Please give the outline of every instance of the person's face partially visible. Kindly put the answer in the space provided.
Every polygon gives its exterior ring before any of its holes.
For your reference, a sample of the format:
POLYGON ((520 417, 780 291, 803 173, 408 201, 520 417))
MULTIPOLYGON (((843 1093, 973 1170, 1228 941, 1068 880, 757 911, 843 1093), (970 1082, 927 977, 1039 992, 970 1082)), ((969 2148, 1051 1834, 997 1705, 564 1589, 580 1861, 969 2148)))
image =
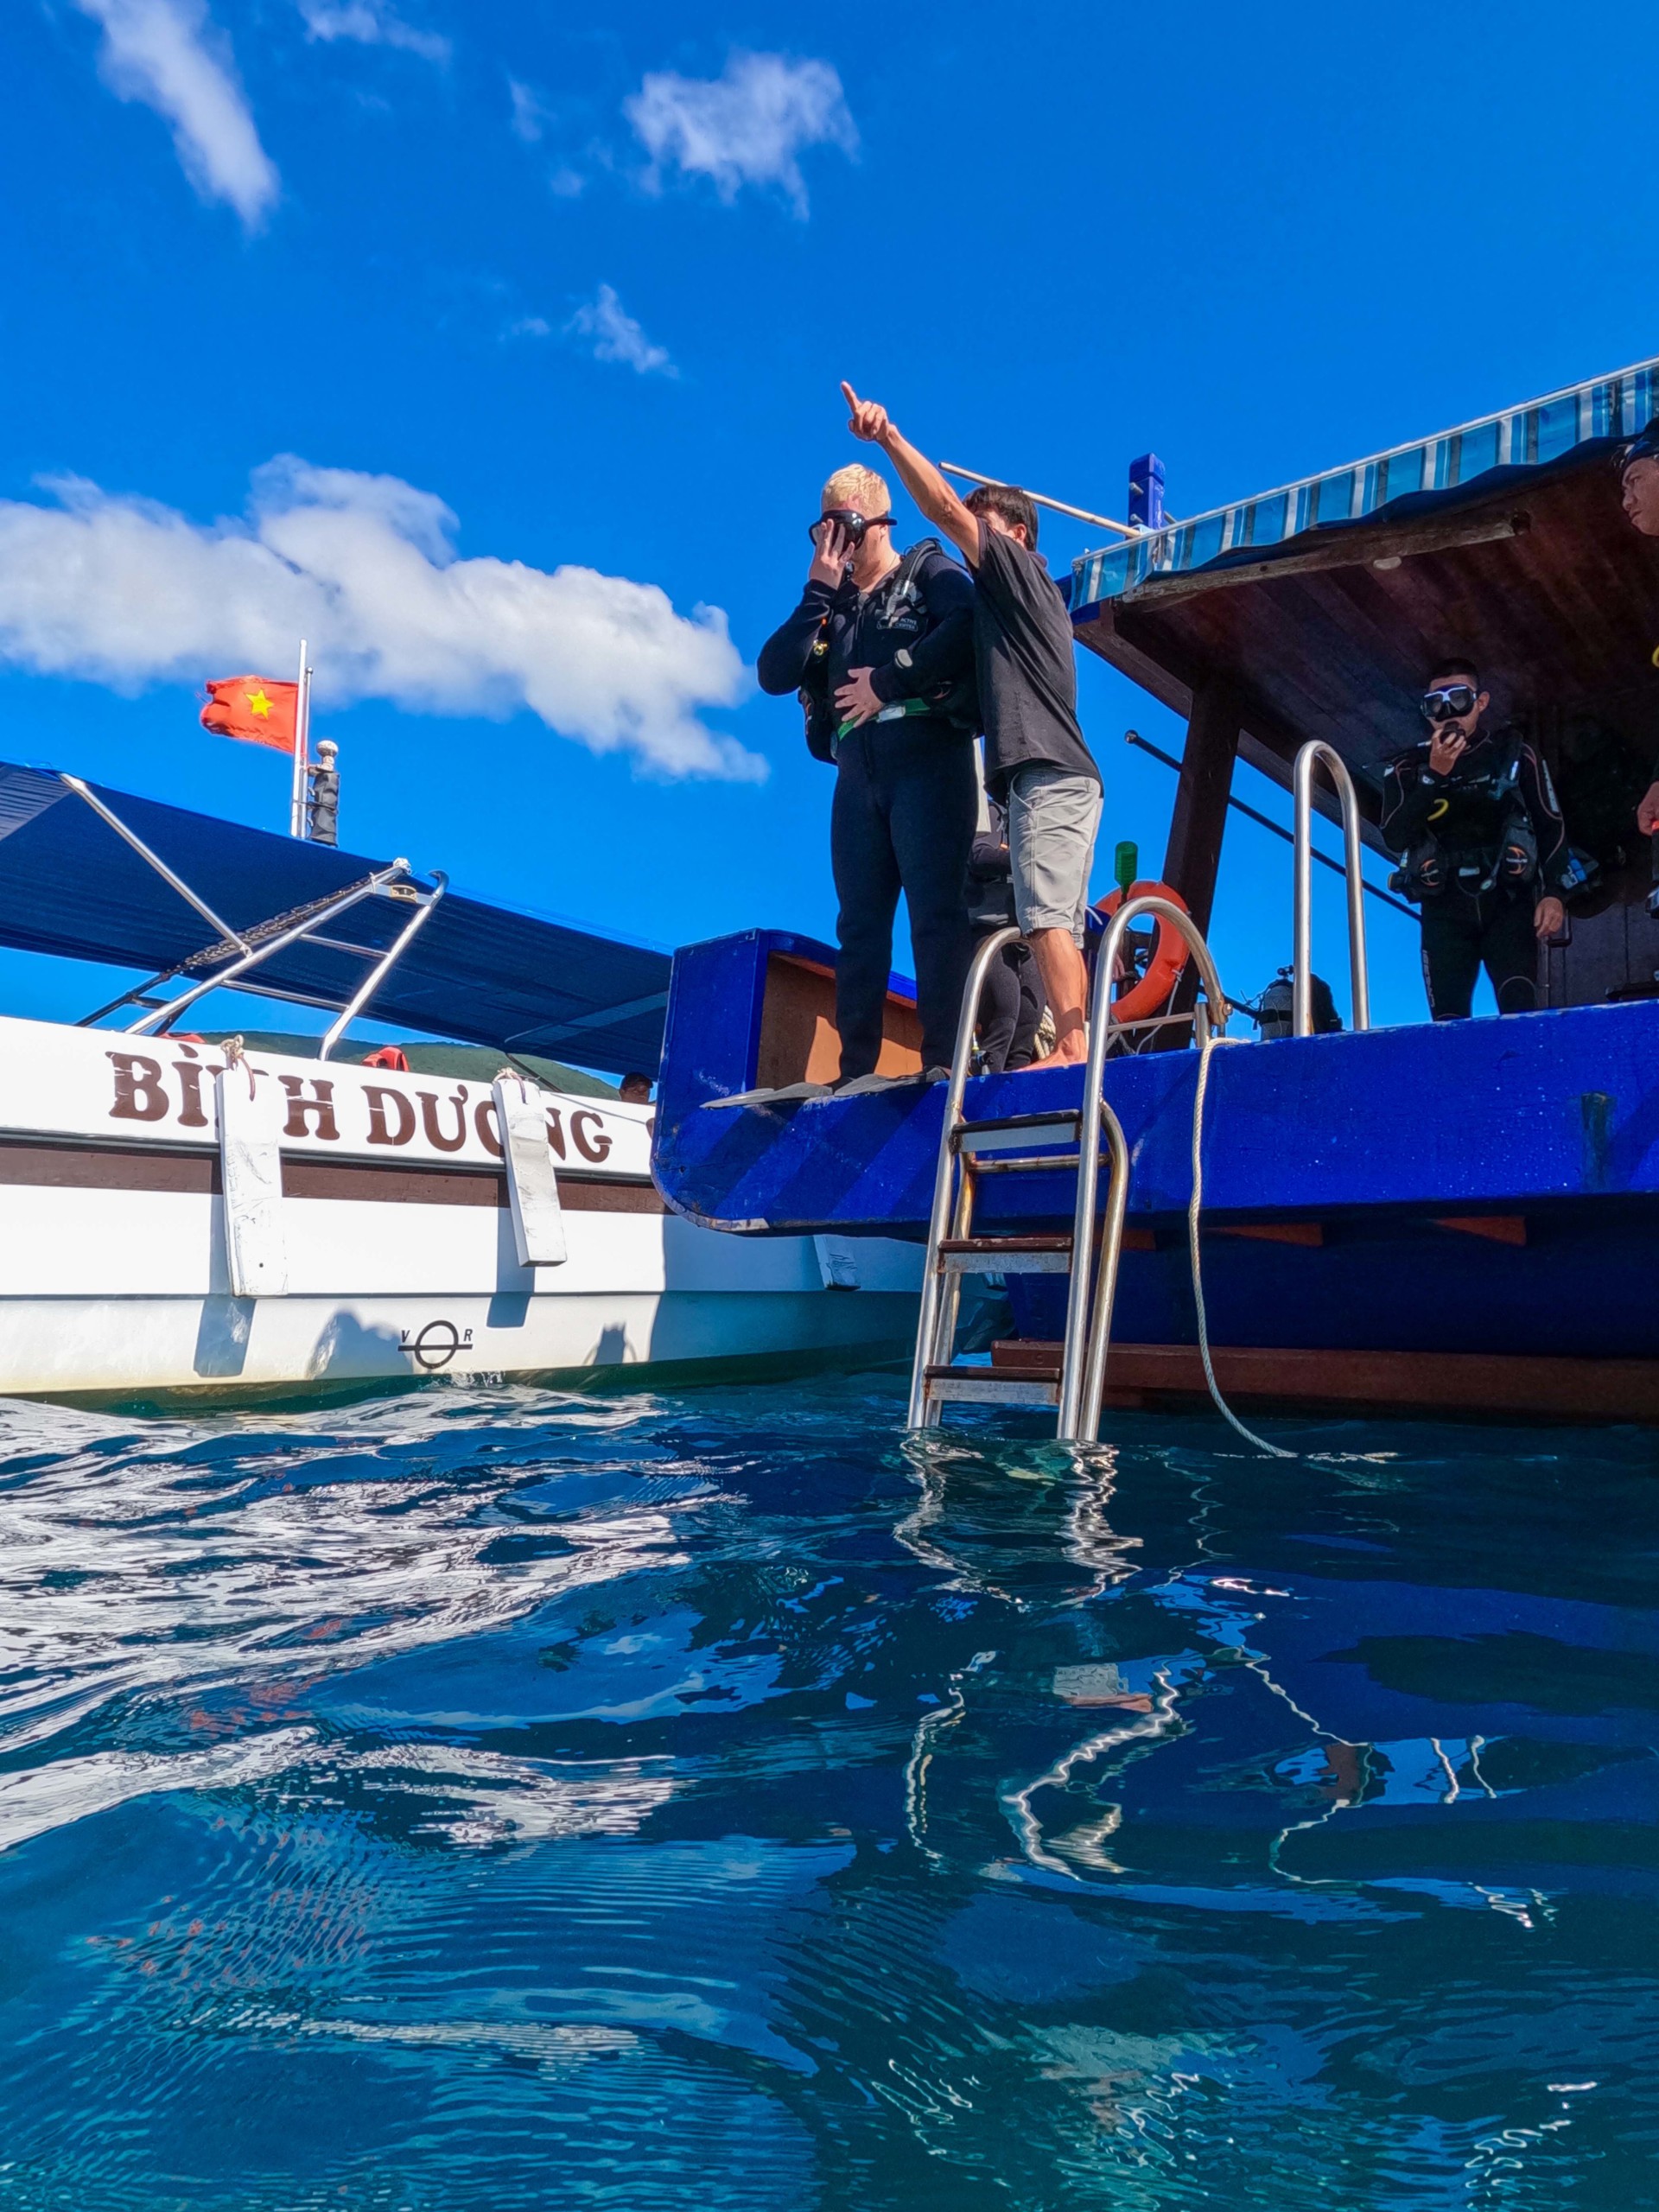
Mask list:
POLYGON ((1659 458, 1644 457, 1633 461, 1624 471, 1622 484, 1622 500, 1626 518, 1643 535, 1659 537, 1659 458))

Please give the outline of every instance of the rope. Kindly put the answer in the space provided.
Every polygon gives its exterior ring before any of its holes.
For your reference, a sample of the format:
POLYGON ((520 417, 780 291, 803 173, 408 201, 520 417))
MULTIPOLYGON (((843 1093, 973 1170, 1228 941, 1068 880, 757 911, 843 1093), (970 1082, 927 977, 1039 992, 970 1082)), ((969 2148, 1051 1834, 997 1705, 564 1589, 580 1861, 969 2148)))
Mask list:
POLYGON ((1294 1459, 1297 1455, 1263 1439, 1247 1427, 1227 1405, 1216 1380, 1210 1349, 1205 1306, 1201 1279, 1199 1222, 1202 1198, 1202 1170, 1201 1154, 1203 1120, 1211 1056, 1217 1039, 1207 1028, 1200 1046, 1193 1115, 1192 1154, 1192 1188, 1188 1211, 1188 1233, 1192 1278, 1203 1369, 1211 1396, 1219 1413, 1242 1438, 1264 1453, 1276 1459, 1294 1459))

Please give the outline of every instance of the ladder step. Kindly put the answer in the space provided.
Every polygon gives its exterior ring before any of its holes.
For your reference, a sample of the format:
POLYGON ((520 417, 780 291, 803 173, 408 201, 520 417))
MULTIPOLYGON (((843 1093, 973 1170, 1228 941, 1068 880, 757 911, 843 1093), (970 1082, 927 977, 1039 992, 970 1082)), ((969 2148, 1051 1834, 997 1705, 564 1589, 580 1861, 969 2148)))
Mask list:
POLYGON ((1077 1145, 1080 1115, 1074 1111, 1058 1114, 1033 1114, 976 1122, 964 1122, 950 1132, 950 1140, 958 1152, 976 1153, 1025 1148, 1046 1143, 1077 1145))
POLYGON ((938 1249, 942 1265, 947 1272, 976 1273, 1069 1274, 1073 1241, 1070 1234, 1001 1236, 969 1236, 942 1240, 938 1249))
POLYGON ((985 1370, 957 1369, 930 1366, 925 1371, 925 1389, 928 1399, 934 1401, 1055 1407, 1059 1402, 1059 1382, 1057 1370, 1052 1379, 1037 1373, 1021 1375, 1018 1379, 996 1376, 985 1370))

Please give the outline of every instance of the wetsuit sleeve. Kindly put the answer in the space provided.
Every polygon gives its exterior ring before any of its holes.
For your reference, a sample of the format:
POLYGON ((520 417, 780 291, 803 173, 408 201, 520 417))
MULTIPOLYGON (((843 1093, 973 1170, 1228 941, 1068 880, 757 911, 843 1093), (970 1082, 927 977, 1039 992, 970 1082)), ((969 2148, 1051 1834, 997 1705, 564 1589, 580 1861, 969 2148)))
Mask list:
POLYGON ((1441 791, 1441 779, 1431 777, 1417 755, 1408 753, 1385 764, 1379 831, 1384 843, 1396 858, 1403 858, 1412 845, 1427 832, 1430 810, 1441 791))
POLYGON ((825 619, 830 612, 836 595, 830 586, 810 582, 797 608, 762 645, 757 661, 757 677, 763 692, 781 697, 798 690, 804 682, 813 647, 825 619))
POLYGON ((1560 893, 1568 872, 1569 853, 1566 828, 1548 769, 1529 744, 1522 745, 1518 757, 1518 787, 1536 839, 1538 853, 1538 878, 1541 887, 1553 893, 1560 893))
POLYGON ((931 623, 930 628, 909 651, 909 666, 893 663, 872 671, 870 686, 883 702, 920 696, 969 674, 974 665, 974 582, 966 571, 941 555, 926 565, 921 578, 931 623))

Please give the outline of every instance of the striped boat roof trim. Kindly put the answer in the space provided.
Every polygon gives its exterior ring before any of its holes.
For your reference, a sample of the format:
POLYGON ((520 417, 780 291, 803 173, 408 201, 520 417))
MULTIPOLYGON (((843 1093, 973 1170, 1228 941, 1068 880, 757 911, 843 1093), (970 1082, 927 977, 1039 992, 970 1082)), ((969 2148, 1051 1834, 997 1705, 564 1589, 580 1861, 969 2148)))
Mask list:
POLYGON ((1659 410, 1659 359, 1652 359, 1398 448, 1081 556, 1074 563, 1071 601, 1075 614, 1102 601, 1116 598, 1152 578, 1200 569, 1211 561, 1249 546, 1274 546, 1320 525, 1362 518, 1405 494, 1452 489, 1498 467, 1535 467, 1559 460, 1575 447, 1595 439, 1635 435, 1659 410))

